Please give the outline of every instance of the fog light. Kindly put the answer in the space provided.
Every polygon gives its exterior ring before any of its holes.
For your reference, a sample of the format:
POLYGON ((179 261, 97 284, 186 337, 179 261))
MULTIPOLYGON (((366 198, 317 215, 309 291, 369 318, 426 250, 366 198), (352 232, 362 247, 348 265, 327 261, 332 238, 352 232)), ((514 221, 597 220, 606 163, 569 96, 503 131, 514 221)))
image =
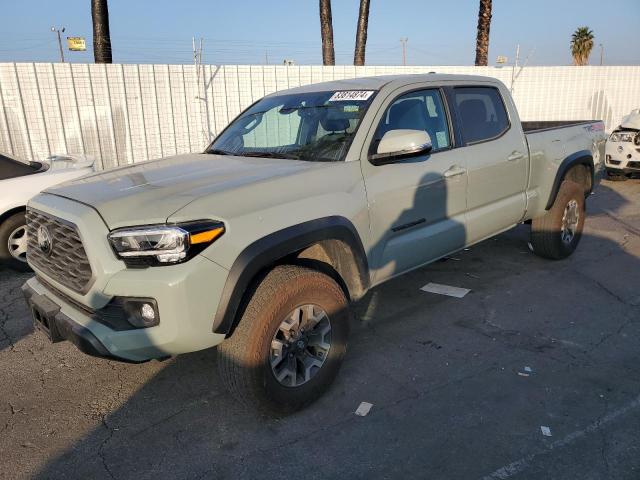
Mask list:
POLYGON ((146 328, 156 326, 160 323, 159 312, 156 300, 149 298, 142 298, 120 297, 120 300, 124 309, 128 323, 137 328, 146 328))
POLYGON ((141 308, 140 311, 142 318, 146 321, 152 323, 155 321, 155 311, 152 305, 148 303, 144 303, 141 308))

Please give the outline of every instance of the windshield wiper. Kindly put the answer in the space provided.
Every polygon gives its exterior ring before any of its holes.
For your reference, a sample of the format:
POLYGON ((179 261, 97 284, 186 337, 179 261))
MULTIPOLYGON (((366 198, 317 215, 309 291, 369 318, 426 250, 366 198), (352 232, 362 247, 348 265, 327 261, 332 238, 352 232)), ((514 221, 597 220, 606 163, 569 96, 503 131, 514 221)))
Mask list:
POLYGON ((297 160, 301 158, 294 154, 287 153, 269 152, 242 152, 242 153, 237 154, 241 156, 252 157, 272 158, 285 159, 292 159, 297 160))
POLYGON ((207 154, 226 155, 235 155, 235 153, 219 149, 211 149, 206 151, 207 154))

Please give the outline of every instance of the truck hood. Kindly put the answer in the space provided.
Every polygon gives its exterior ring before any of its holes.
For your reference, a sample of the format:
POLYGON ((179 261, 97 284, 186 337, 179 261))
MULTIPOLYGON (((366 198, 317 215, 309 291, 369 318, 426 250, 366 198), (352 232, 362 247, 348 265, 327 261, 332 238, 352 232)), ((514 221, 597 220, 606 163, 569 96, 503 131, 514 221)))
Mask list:
POLYGON ((98 211, 110 229, 126 226, 162 223, 172 214, 198 198, 235 188, 296 174, 314 168, 323 167, 321 163, 281 159, 274 159, 203 154, 187 154, 133 165, 91 175, 47 189, 46 193, 68 198, 90 206, 98 211))

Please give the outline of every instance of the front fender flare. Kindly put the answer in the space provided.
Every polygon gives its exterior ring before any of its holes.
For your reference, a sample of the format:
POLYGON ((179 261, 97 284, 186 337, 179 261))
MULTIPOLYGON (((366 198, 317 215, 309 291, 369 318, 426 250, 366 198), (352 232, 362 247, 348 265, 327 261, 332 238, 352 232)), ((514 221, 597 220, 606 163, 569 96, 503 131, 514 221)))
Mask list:
POLYGON ((214 319, 213 328, 214 333, 229 335, 235 327, 245 293, 258 273, 274 264, 279 260, 314 244, 326 240, 338 240, 344 242, 350 249, 354 257, 358 272, 360 282, 365 290, 369 287, 369 274, 367 257, 356 229, 350 221, 344 217, 336 216, 330 216, 298 224, 270 234, 252 243, 241 252, 234 262, 229 272, 214 319))

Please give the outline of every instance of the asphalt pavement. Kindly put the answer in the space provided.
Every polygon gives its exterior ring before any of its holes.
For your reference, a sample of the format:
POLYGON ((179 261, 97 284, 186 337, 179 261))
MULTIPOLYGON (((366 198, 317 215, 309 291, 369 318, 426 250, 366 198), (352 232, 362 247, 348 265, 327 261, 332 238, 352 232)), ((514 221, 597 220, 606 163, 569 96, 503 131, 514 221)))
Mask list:
POLYGON ((0 268, 0 478, 120 479, 279 478, 564 479, 639 479, 640 470, 640 180, 621 183, 606 183, 588 200, 588 219, 579 249, 570 259, 554 262, 535 257, 527 247, 528 226, 522 226, 374 289, 356 306, 350 346, 345 365, 331 391, 308 409, 284 419, 265 418, 240 407, 224 390, 217 376, 215 350, 199 352, 160 362, 132 365, 86 357, 68 343, 50 344, 42 334, 34 331, 19 289, 28 276, 0 268), (429 281, 472 290, 461 299, 420 291, 429 281), (374 404, 364 418, 354 414, 361 401, 374 404))

